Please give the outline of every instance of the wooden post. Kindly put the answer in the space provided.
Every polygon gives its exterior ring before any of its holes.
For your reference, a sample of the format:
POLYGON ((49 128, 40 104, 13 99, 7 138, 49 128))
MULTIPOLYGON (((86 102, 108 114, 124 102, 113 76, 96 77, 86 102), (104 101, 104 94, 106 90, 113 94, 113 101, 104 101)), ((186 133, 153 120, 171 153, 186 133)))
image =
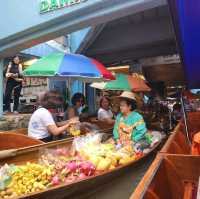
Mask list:
POLYGON ((0 119, 3 115, 3 95, 4 91, 3 78, 3 74, 4 60, 2 59, 0 59, 0 119))
POLYGON ((186 133, 187 140, 189 145, 191 145, 191 140, 190 139, 188 127, 187 118, 187 114, 185 108, 183 97, 183 95, 181 92, 181 100, 180 98, 181 102, 182 109, 183 115, 184 125, 186 133))

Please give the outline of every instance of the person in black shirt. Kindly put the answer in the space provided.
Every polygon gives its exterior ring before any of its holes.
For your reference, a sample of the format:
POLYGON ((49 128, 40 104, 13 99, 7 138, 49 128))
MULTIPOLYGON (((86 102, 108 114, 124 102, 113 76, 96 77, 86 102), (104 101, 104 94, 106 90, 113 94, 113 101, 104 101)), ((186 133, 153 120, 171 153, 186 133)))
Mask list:
POLYGON ((22 87, 22 80, 23 82, 22 73, 22 65, 20 64, 20 60, 18 56, 15 56, 11 62, 9 64, 6 72, 6 76, 7 80, 5 92, 5 100, 4 98, 5 104, 5 110, 3 111, 7 112, 10 111, 10 105, 12 92, 14 91, 14 106, 13 110, 16 114, 17 112, 19 103, 19 99, 22 87))

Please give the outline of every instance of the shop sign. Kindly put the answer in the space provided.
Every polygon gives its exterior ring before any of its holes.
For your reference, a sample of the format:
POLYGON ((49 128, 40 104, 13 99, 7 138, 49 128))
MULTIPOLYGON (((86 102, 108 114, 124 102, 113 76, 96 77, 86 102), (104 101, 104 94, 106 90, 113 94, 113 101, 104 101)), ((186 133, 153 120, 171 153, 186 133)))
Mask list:
POLYGON ((55 10, 62 8, 69 7, 82 3, 88 1, 86 0, 40 0, 40 13, 44 13, 55 10))

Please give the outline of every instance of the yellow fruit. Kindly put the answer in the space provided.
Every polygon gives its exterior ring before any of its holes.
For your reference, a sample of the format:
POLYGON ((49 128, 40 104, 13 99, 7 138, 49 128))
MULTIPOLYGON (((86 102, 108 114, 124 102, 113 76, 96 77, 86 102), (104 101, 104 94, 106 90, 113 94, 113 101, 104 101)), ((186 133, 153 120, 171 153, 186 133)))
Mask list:
POLYGON ((35 192, 35 190, 37 189, 33 188, 32 187, 31 192, 35 192))
POLYGON ((46 187, 42 184, 40 183, 39 182, 38 187, 40 190, 44 190, 45 188, 46 187))
POLYGON ((107 170, 110 166, 112 161, 110 160, 112 159, 106 158, 102 158, 99 163, 97 167, 97 170, 102 171, 107 170))
POLYGON ((119 164, 120 164, 122 165, 127 164, 131 162, 135 160, 131 157, 126 157, 121 159, 120 158, 119 164))
POLYGON ((39 184, 38 182, 34 182, 33 186, 34 188, 38 188, 39 184))
POLYGON ((6 192, 5 191, 1 191, 0 194, 3 198, 6 194, 6 192))
POLYGON ((6 190, 6 194, 9 195, 11 195, 13 192, 13 190, 9 188, 9 189, 6 190))
POLYGON ((98 162, 99 163, 101 158, 97 156, 93 156, 95 155, 91 156, 90 155, 89 160, 96 168, 98 166, 98 162))
POLYGON ((27 187, 28 190, 31 190, 32 188, 31 184, 30 186, 29 184, 27 187))
POLYGON ((106 157, 111 159, 111 164, 114 166, 116 166, 118 161, 116 157, 114 156, 109 155, 106 157))
POLYGON ((19 190, 16 191, 16 192, 18 196, 22 194, 23 193, 19 190))
POLYGON ((17 196, 16 192, 12 192, 14 193, 9 197, 13 198, 16 198, 17 196))
POLYGON ((113 153, 112 152, 112 156, 116 158, 117 161, 118 159, 118 161, 123 157, 121 153, 117 152, 113 153))
POLYGON ((112 170, 116 168, 114 165, 111 165, 109 168, 109 170, 112 170))

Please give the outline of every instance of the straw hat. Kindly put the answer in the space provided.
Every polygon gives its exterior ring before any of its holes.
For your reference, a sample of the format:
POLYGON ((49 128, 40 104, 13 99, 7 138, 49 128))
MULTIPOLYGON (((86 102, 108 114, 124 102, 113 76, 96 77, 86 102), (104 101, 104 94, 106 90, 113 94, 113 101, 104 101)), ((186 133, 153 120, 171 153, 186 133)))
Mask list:
POLYGON ((136 101, 136 97, 134 93, 127 91, 125 91, 118 97, 122 98, 126 98, 131 99, 136 101))

